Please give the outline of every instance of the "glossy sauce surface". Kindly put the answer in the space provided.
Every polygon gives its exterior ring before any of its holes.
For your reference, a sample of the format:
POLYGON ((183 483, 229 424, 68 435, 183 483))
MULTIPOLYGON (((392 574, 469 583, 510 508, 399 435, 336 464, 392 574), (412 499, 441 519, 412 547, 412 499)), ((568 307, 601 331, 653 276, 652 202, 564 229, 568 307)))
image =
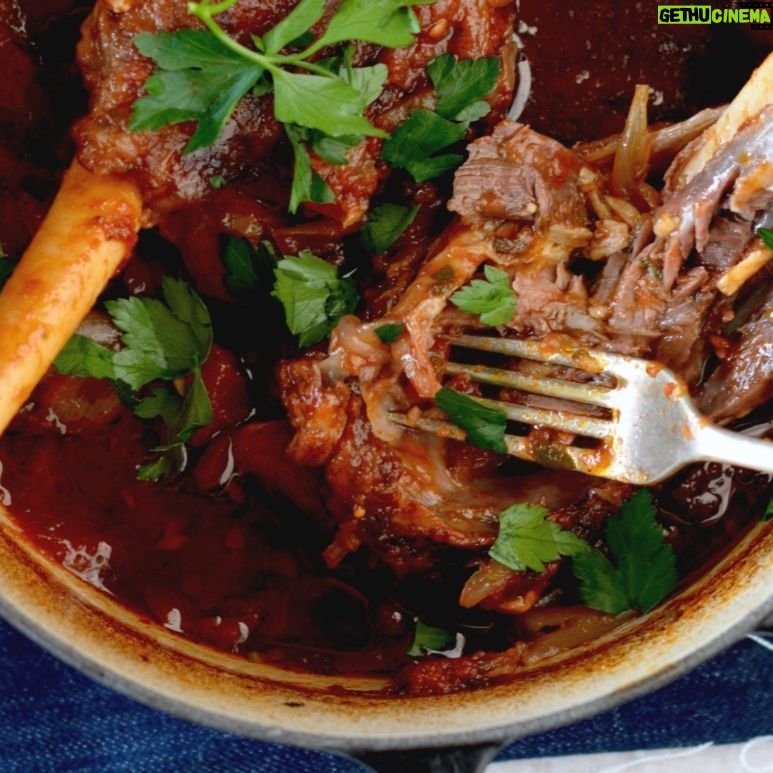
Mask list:
MULTIPOLYGON (((220 649, 270 660, 288 667, 331 673, 393 673, 412 661, 406 654, 413 636, 413 618, 429 612, 452 630, 462 631, 470 645, 500 652, 529 632, 529 623, 498 614, 447 607, 447 583, 460 580, 469 571, 449 564, 444 574, 400 583, 353 557, 332 573, 319 560, 326 541, 317 526, 287 503, 270 497, 257 486, 245 485, 243 502, 225 494, 204 493, 188 481, 174 487, 136 481, 135 468, 145 453, 144 427, 130 413, 121 411, 101 433, 52 435, 9 433, 0 443, 2 495, 22 527, 43 552, 89 583, 113 595, 143 615, 177 633, 220 649)), ((660 492, 661 518, 678 555, 682 577, 727 551, 746 527, 760 517, 760 499, 770 488, 769 477, 709 464, 686 471, 660 492)))
MULTIPOLYGON (((160 485, 136 480, 136 470, 159 439, 155 429, 120 404, 108 384, 50 375, 33 396, 30 407, 0 442, 0 494, 25 533, 46 555, 159 625, 220 650, 275 661, 287 667, 333 673, 395 674, 414 661, 408 654, 417 618, 463 634, 468 652, 507 653, 518 642, 525 641, 535 658, 552 649, 544 643, 557 625, 542 618, 578 605, 571 589, 549 597, 535 615, 521 618, 457 605, 458 592, 474 569, 468 554, 448 548, 429 573, 397 578, 362 552, 350 555, 332 571, 322 561, 332 537, 322 518, 310 517, 249 474, 252 456, 277 454, 279 436, 261 446, 230 430, 250 417, 258 423, 280 418, 271 374, 288 341, 275 307, 229 307, 219 260, 220 241, 235 221, 266 228, 286 253, 312 247, 336 263, 350 260, 340 230, 287 222, 268 204, 267 183, 254 180, 242 187, 213 192, 206 201, 169 214, 160 234, 146 235, 138 256, 124 270, 121 292, 155 291, 171 240, 185 253, 185 270, 211 305, 220 346, 206 376, 215 408, 215 425, 193 438, 188 475, 160 485)), ((70 149, 67 125, 84 104, 71 53, 86 2, 51 0, 52 24, 31 8, 26 12, 34 42, 29 47, 7 23, 0 30, 10 43, 0 54, 21 75, 0 85, 0 102, 14 110, 0 110, 0 169, 0 239, 11 256, 20 254, 44 213, 70 149), (53 96, 37 118, 38 96, 63 80, 68 84, 66 105, 53 96)), ((637 47, 631 71, 610 72, 608 57, 624 55, 616 47, 588 61, 599 81, 594 94, 566 92, 565 76, 585 82, 584 69, 554 68, 551 61, 558 47, 574 65, 585 67, 581 46, 569 25, 549 28, 550 5, 524 2, 522 37, 538 78, 525 115, 538 128, 568 141, 619 130, 629 99, 622 96, 632 79, 655 77, 664 73, 649 47, 637 47)), ((729 549, 745 528, 759 518, 771 489, 769 477, 705 464, 681 474, 659 491, 660 517, 677 552, 681 577, 688 577, 729 549)), ((376 257, 368 282, 376 291, 370 314, 378 317, 405 289, 447 216, 440 190, 429 184, 413 188, 411 202, 424 205, 397 261, 376 257)), ((440 666, 419 678, 424 692, 456 689, 466 676, 448 676, 440 666)), ((301 488, 312 509, 321 509, 320 478, 311 474, 280 486, 301 488)), ((600 3, 587 18, 609 38, 616 29, 612 11, 621 4, 600 3)), ((674 80, 665 98, 676 114, 697 106, 702 96, 683 100, 674 80)), ((472 477, 487 464, 465 448, 450 449, 472 477)), ((680 60, 675 65, 686 79, 693 64, 680 60)), ((705 55, 704 41, 690 50, 705 55)), ((595 636, 595 618, 585 636, 595 636)))

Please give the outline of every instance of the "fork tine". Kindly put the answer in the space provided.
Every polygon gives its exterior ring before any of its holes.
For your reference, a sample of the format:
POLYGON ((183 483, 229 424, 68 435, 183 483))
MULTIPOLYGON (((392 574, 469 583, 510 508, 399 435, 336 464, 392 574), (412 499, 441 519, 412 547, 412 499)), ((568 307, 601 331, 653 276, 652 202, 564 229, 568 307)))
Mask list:
POLYGON ((526 392, 575 401, 580 403, 613 407, 614 403, 614 392, 612 388, 578 382, 565 381, 559 379, 534 377, 515 371, 511 371, 479 365, 465 365, 451 361, 447 363, 446 371, 451 374, 466 374, 476 381, 526 392))
POLYGON ((601 439, 608 437, 613 429, 612 421, 560 411, 543 409, 475 396, 477 401, 490 407, 504 412, 508 419, 530 425, 546 426, 580 435, 601 439))
MULTIPOLYGON (((684 380, 660 363, 628 356, 585 349, 556 351, 548 345, 522 340, 462 335, 446 338, 451 346, 567 366, 587 373, 614 378, 614 385, 566 381, 553 375, 547 378, 475 364, 447 363, 448 374, 465 374, 476 382, 611 408, 610 419, 584 415, 571 405, 552 410, 475 396, 476 401, 503 412, 508 419, 528 426, 549 427, 599 441, 591 446, 561 442, 565 439, 538 433, 523 435, 504 434, 507 454, 550 467, 573 470, 643 486, 660 481, 691 461, 712 460, 773 474, 773 443, 748 437, 714 426, 695 409, 684 380)), ((411 412, 407 415, 392 413, 389 418, 403 426, 466 442, 468 435, 464 429, 449 422, 411 412)))
POLYGON ((603 359, 585 349, 576 349, 569 355, 561 351, 555 351, 543 343, 522 339, 516 339, 497 337, 478 336, 461 334, 446 339, 454 346, 501 354, 543 362, 548 362, 575 368, 594 373, 601 373, 606 365, 603 359))
MULTIPOLYGON (((600 462, 599 450, 560 445, 552 443, 548 446, 538 446, 526 438, 507 434, 504 437, 508 455, 534 462, 553 468, 570 470, 592 474, 597 473, 600 462)), ((429 432, 437 436, 462 441, 466 441, 466 432, 461 428, 449 422, 422 416, 415 418, 394 412, 388 415, 392 421, 404 427, 429 432)))

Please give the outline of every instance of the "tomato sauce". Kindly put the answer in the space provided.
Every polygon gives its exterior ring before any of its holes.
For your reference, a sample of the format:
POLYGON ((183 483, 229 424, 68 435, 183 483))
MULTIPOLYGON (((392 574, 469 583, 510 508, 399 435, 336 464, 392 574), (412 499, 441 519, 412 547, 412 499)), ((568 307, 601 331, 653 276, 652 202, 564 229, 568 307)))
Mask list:
MULTIPOLYGON (((287 479, 278 444, 255 444, 243 427, 281 421, 273 372, 290 343, 276 307, 266 298, 251 304, 235 303, 224 283, 219 254, 223 237, 269 233, 282 251, 293 253, 309 246, 345 268, 364 267, 365 258, 353 259, 346 229, 329 221, 293 222, 276 211, 286 193, 262 190, 270 183, 252 180, 235 187, 207 192, 207 199, 166 214, 159 231, 142 236, 139 252, 110 293, 154 293, 166 266, 191 278, 211 307, 218 342, 202 372, 213 404, 214 423, 192 436, 185 474, 157 483, 137 480, 137 470, 160 440, 158 427, 131 414, 108 383, 49 374, 0 443, 0 497, 29 539, 52 560, 159 626, 219 650, 275 662, 285 667, 335 674, 367 673, 394 676, 396 689, 406 685, 399 673, 411 670, 415 691, 442 692, 517 669, 525 651, 546 632, 531 630, 528 618, 458 605, 459 591, 477 567, 470 553, 444 545, 424 573, 394 574, 365 551, 345 550, 334 569, 323 561, 337 530, 325 518, 318 472, 287 479), (479 653, 456 668, 442 659, 424 670, 408 653, 418 619, 463 635, 466 653, 479 653), (300 489, 295 505, 273 489, 271 477, 281 490, 300 489)), ((73 62, 73 48, 88 2, 56 0, 28 9, 25 33, 9 14, 33 3, 0 2, 0 58, 19 76, 0 83, 0 242, 12 258, 20 255, 41 220, 72 149, 67 127, 86 102, 73 62), (64 84, 67 99, 55 97, 52 83, 64 84)), ((703 464, 683 472, 656 492, 656 502, 683 579, 718 559, 761 514, 770 493, 770 476, 703 464)), ((539 79, 525 116, 542 129, 569 141, 619 129, 628 103, 620 98, 628 72, 613 72, 604 57, 592 64, 607 75, 595 96, 567 99, 562 77, 576 78, 584 72, 549 65, 557 47, 582 64, 574 27, 547 32, 550 3, 523 2, 523 40, 539 79), (599 121, 599 102, 608 121, 599 121)), ((378 255, 362 285, 370 317, 380 316, 410 284, 432 241, 448 219, 439 187, 425 183, 399 192, 422 207, 394 262, 378 255)), ((566 608, 568 616, 578 614, 576 589, 566 565, 553 568, 558 580, 539 611, 566 608)), ((473 479, 492 462, 489 456, 451 443, 446 456, 473 479)), ((423 562, 422 546, 400 544, 406 564, 423 562)), ((352 191, 358 201, 375 184, 368 168, 352 191)), ((392 66, 409 82, 416 65, 396 54, 392 66)), ((477 48, 474 33, 460 37, 459 56, 477 48)), ((601 2, 587 18, 602 25, 602 7, 620 5, 601 2)), ((704 56, 710 44, 700 34, 694 50, 704 56)), ((643 49, 633 63, 658 61, 643 49)), ((513 461, 501 474, 522 472, 513 461)), ((448 0, 446 6, 458 12, 465 4, 448 0)), ((673 106, 683 111, 694 107, 690 101, 673 106)), ((605 35, 617 32, 606 20, 605 35)))
POLYGON ((98 433, 54 435, 9 433, 2 442, 2 492, 5 503, 41 551, 93 586, 114 595, 141 614, 171 630, 224 651, 261 652, 261 656, 323 671, 391 670, 410 646, 407 626, 397 608, 388 611, 343 580, 326 572, 320 562, 321 545, 319 531, 286 503, 266 501, 266 496, 247 495, 241 503, 224 494, 209 495, 194 489, 189 481, 171 487, 136 480, 136 469, 146 453, 145 428, 126 411, 98 433))

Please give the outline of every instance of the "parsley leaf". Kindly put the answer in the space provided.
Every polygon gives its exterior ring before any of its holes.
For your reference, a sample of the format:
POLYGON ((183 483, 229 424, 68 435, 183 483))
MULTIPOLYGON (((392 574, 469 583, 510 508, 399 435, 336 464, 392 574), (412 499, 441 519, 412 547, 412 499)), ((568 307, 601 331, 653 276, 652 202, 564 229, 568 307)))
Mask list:
POLYGON ((159 387, 138 403, 134 410, 135 414, 143 419, 162 418, 171 435, 181 442, 187 441, 194 430, 210 423, 212 419, 212 407, 198 366, 193 371, 191 381, 182 398, 177 393, 159 387))
POLYGON ((453 169, 461 163, 464 157, 457 153, 439 153, 444 149, 462 140, 466 132, 466 125, 452 122, 435 113, 425 109, 418 109, 413 111, 408 119, 395 130, 389 139, 385 141, 382 151, 382 158, 394 167, 406 169, 417 182, 424 182, 453 169))
MULTIPOLYGON (((327 67, 313 56, 322 48, 340 43, 359 41, 395 48, 411 44, 420 28, 412 6, 435 0, 343 0, 331 15, 321 36, 314 41, 309 32, 324 16, 324 0, 303 0, 281 21, 261 37, 252 36, 253 49, 232 38, 214 18, 232 7, 238 0, 202 0, 188 5, 190 11, 206 28, 140 33, 133 39, 138 51, 155 62, 156 68, 145 84, 145 93, 134 102, 128 128, 155 131, 167 125, 190 121, 197 126, 184 151, 188 153, 214 144, 239 101, 250 91, 259 96, 273 92, 274 115, 287 127, 303 127, 331 137, 387 136, 386 132, 372 125, 364 115, 365 108, 381 94, 388 73, 385 64, 362 67, 327 67)), ((288 130, 295 155, 297 180, 293 186, 291 212, 303 201, 327 202, 333 199, 330 190, 311 170, 308 154, 299 135, 288 130)))
POLYGON ((148 463, 138 467, 136 476, 138 480, 156 482, 161 479, 173 474, 175 470, 183 468, 185 464, 184 459, 176 461, 172 457, 172 453, 165 453, 148 463))
POLYGON ((496 57, 487 57, 474 60, 457 60, 452 54, 446 53, 438 56, 426 68, 438 94, 437 113, 450 120, 465 121, 476 120, 488 114, 490 107, 482 98, 491 93, 496 86, 500 71, 500 60, 496 57))
POLYGON ((765 510, 762 515, 761 520, 768 521, 773 519, 773 496, 769 501, 765 510))
POLYGON ((495 326, 503 325, 511 320, 516 308, 516 298, 507 273, 493 266, 485 265, 484 270, 485 280, 473 279, 470 283, 453 294, 450 299, 457 307, 471 314, 479 315, 480 321, 485 325, 495 326))
POLYGON ((195 120, 197 128, 184 149, 187 154, 214 143, 239 100, 255 85, 263 74, 263 68, 250 61, 246 61, 206 30, 184 29, 172 32, 141 33, 134 38, 134 44, 142 54, 154 60, 158 66, 145 85, 146 94, 134 103, 129 125, 131 131, 158 130, 166 125, 195 120))
POLYGON ((354 311, 360 299, 350 279, 339 277, 336 267, 307 252, 303 252, 296 257, 285 257, 279 261, 274 271, 275 281, 273 295, 283 305, 287 325, 291 332, 298 336, 300 346, 305 347, 313 345, 329 335, 341 317, 354 311))
POLYGON ((302 202, 331 203, 335 201, 335 196, 323 178, 312 169, 310 156, 303 140, 306 136, 306 132, 300 127, 289 125, 285 129, 294 151, 294 174, 288 208, 291 213, 295 213, 302 202))
POLYGON ((773 250, 773 229, 769 229, 761 227, 757 229, 757 234, 763 242, 769 249, 773 250))
POLYGON ((315 74, 294 73, 280 70, 273 73, 274 93, 274 112, 278 121, 287 124, 295 124, 321 131, 332 136, 357 134, 386 137, 387 133, 373 126, 362 114, 367 104, 361 93, 351 84, 337 78, 315 74))
POLYGON ((360 41, 373 43, 390 48, 401 48, 411 44, 416 33, 420 31, 418 21, 410 6, 432 4, 436 0, 343 0, 337 12, 331 19, 325 32, 313 47, 315 51, 326 46, 349 41, 360 41))
POLYGON ((55 360, 54 365, 58 372, 68 375, 80 377, 89 377, 101 379, 117 380, 113 363, 114 351, 97 343, 86 336, 76 334, 70 338, 55 360))
POLYGON ((201 300, 187 284, 165 276, 163 283, 163 291, 166 303, 158 299, 135 297, 108 301, 105 305, 116 326, 122 333, 123 349, 115 351, 77 335, 73 336, 55 361, 56 370, 69 375, 89 376, 123 382, 136 392, 156 379, 172 380, 186 375, 206 360, 212 343, 212 331, 208 311, 201 300))
POLYGON ((620 516, 607 519, 605 535, 614 563, 601 551, 594 549, 573 556, 573 572, 580 581, 580 597, 587 606, 613 615, 629 609, 637 609, 644 613, 650 611, 674 589, 678 578, 675 557, 672 547, 664 542, 662 529, 655 519, 655 510, 649 491, 642 488, 622 506, 620 516))
POLYGON ((547 518, 548 510, 542 506, 525 503, 518 503, 507 508, 499 514, 499 530, 497 538, 489 551, 489 555, 500 563, 515 571, 531 570, 535 572, 545 572, 544 563, 557 560, 562 556, 570 556, 588 550, 587 543, 571 531, 562 529, 559 525, 547 518))
POLYGON ((122 341, 125 348, 113 353, 112 360, 116 379, 122 381, 136 391, 155 379, 169 380, 187 375, 194 368, 206 360, 212 341, 212 330, 207 309, 190 287, 183 282, 166 277, 162 280, 166 304, 159 299, 134 297, 106 302, 105 306, 117 327, 122 331, 122 341))
POLYGON ((383 343, 390 344, 395 342, 402 334, 405 329, 404 325, 400 323, 385 323, 375 328, 375 333, 383 343))
POLYGON ((500 65, 498 57, 491 57, 474 60, 459 60, 447 53, 439 56, 428 65, 427 70, 438 95, 436 113, 423 109, 414 110, 406 121, 398 127, 383 145, 382 158, 394 167, 405 169, 418 182, 427 181, 457 167, 464 159, 460 153, 441 153, 463 139, 471 121, 481 118, 489 112, 490 106, 481 99, 493 90, 498 80, 500 65))
POLYGON ((447 387, 442 387, 435 395, 436 405, 447 415, 451 422, 464 429, 467 433, 466 440, 472 444, 484 449, 490 449, 502 454, 508 453, 505 441, 505 434, 507 418, 503 411, 485 405, 468 395, 447 387))
POLYGON ((277 259, 272 247, 268 242, 263 242, 255 249, 247 239, 227 236, 222 251, 222 260, 227 272, 224 278, 224 282, 229 292, 236 296, 244 295, 258 290, 262 287, 270 287, 273 281, 272 271, 277 259))
POLYGON ((187 453, 184 445, 195 429, 208 425, 213 419, 211 402, 202 378, 200 369, 196 367, 193 371, 191 380, 183 397, 168 388, 158 388, 136 405, 133 412, 142 419, 161 418, 172 441, 167 445, 151 449, 160 455, 150 462, 138 468, 137 479, 156 481, 184 468, 187 460, 187 453))
POLYGON ((346 154, 363 139, 360 135, 349 135, 338 137, 330 137, 318 132, 309 132, 308 137, 310 144, 319 157, 331 164, 344 166, 348 161, 346 154))
POLYGON ((161 417, 172 439, 171 445, 154 450, 163 452, 163 457, 139 468, 138 477, 143 480, 155 480, 183 464, 185 457, 183 445, 195 428, 210 424, 213 410, 199 370, 209 355, 213 340, 212 328, 208 310, 197 294, 185 282, 165 277, 162 285, 164 300, 136 297, 108 301, 105 305, 115 325, 121 332, 122 349, 113 350, 80 335, 72 336, 53 364, 59 372, 73 376, 103 378, 113 381, 118 392, 127 398, 137 416, 144 419, 161 417), (171 381, 190 376, 190 380, 182 396, 171 388, 156 388, 149 396, 137 398, 136 393, 152 381, 171 381), (132 394, 125 395, 127 386, 132 394))
POLYGON ((275 54, 307 33, 313 25, 317 23, 323 16, 325 7, 325 0, 301 0, 292 11, 271 29, 261 38, 253 37, 253 41, 258 48, 268 54, 275 54))
POLYGON ((372 209, 368 215, 368 219, 361 229, 361 240, 366 250, 375 253, 384 253, 413 222, 419 210, 419 205, 409 208, 389 203, 384 203, 372 209))
POLYGON ((413 643, 406 654, 412 657, 419 657, 428 653, 442 651, 450 647, 455 641, 456 635, 442 628, 430 626, 417 619, 416 624, 413 643))

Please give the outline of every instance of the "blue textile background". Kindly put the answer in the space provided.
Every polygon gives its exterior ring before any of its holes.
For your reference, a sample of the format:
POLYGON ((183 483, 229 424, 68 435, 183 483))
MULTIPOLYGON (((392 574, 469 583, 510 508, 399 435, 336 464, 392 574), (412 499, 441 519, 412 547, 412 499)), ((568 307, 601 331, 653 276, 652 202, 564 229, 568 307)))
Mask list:
MULTIPOLYGON (((356 773, 363 770, 358 763, 329 754, 240 738, 170 717, 116 694, 56 659, 0 620, 0 650, 3 667, 0 671, 0 771, 26 773, 76 771, 130 771, 134 773, 177 771, 227 771, 237 773, 356 773)), ((524 738, 503 748, 498 760, 569 754, 693 745, 705 742, 731 743, 773 733, 773 651, 747 638, 710 661, 664 688, 616 709, 564 728, 524 738)))

